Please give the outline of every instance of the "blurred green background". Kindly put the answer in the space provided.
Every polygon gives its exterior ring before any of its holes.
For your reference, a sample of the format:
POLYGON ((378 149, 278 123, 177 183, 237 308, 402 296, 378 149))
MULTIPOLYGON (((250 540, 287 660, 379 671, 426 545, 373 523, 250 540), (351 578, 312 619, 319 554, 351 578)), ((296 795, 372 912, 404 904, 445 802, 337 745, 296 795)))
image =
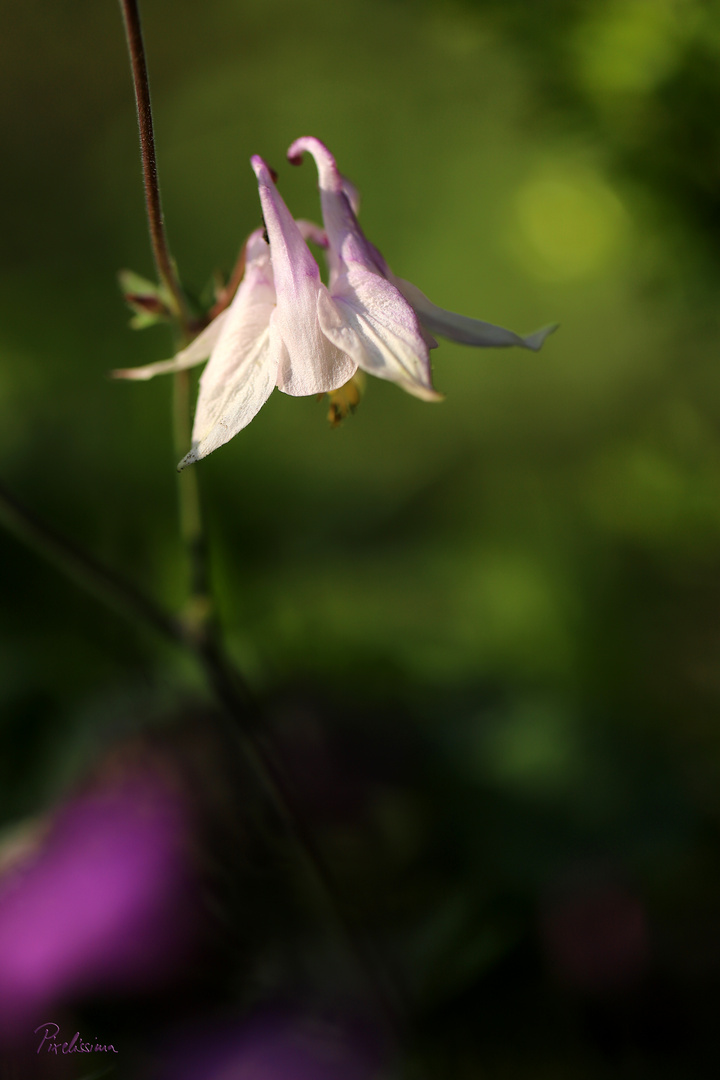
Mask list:
MULTIPOLYGON (((279 171, 281 191, 296 216, 319 218, 315 170, 287 167, 284 150, 300 134, 323 138, 363 195, 361 224, 393 268, 441 305, 527 333, 553 320, 562 325, 541 352, 473 350, 443 342, 433 355, 435 382, 447 400, 431 407, 373 379, 357 414, 331 431, 324 403, 274 394, 249 428, 198 467, 212 544, 213 577, 230 650, 259 694, 377 729, 413 761, 403 786, 387 785, 376 814, 399 898, 411 891, 428 989, 415 1060, 443 1077, 708 1076, 720 999, 720 313, 720 6, 709 0, 344 0, 147 0, 143 7, 166 223, 183 282, 199 296, 217 270, 228 273, 244 237, 260 223, 257 191, 248 158, 259 152, 279 171), (625 917, 592 916, 599 893, 641 910, 634 969, 599 987, 564 963, 555 924, 575 897, 588 949, 612 954, 625 917)), ((27 505, 170 606, 182 604, 185 569, 177 535, 169 382, 113 384, 107 371, 164 358, 172 351, 165 328, 132 333, 114 276, 124 266, 152 277, 131 86, 117 3, 30 1, 5 7, 0 54, 2 233, 0 281, 0 475, 27 505)), ((49 805, 97 739, 203 684, 197 672, 173 651, 109 614, 3 532, 0 673, 2 814, 8 822, 49 805)))

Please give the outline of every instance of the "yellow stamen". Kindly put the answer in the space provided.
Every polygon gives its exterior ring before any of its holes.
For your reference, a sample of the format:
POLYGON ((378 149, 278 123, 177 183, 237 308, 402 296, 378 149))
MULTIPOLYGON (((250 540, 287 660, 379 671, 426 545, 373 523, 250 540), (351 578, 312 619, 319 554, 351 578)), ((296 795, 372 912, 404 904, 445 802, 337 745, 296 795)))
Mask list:
POLYGON ((349 415, 354 412, 360 402, 365 386, 365 374, 359 370, 344 385, 337 389, 328 393, 330 401, 330 407, 328 413, 328 420, 332 427, 336 427, 349 415))

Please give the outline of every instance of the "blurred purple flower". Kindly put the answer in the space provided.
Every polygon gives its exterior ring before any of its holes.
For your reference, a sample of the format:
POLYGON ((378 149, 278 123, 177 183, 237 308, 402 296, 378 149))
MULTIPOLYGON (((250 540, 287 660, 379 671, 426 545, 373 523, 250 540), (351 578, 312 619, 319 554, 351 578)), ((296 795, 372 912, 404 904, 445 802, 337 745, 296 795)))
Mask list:
POLYGON ((181 797, 150 772, 130 778, 110 790, 96 790, 72 800, 55 814, 38 848, 0 876, 0 1036, 9 1041, 47 1019, 49 1007, 100 990, 118 990, 162 984, 188 956, 197 923, 199 897, 188 855, 188 819, 181 797))
POLYGON ((317 1020, 292 1016, 265 1015, 245 1023, 208 1026, 194 1036, 174 1043, 160 1071, 158 1080, 375 1080, 383 1074, 384 1058, 377 1035, 373 1030, 349 1025, 340 1026, 317 1020))

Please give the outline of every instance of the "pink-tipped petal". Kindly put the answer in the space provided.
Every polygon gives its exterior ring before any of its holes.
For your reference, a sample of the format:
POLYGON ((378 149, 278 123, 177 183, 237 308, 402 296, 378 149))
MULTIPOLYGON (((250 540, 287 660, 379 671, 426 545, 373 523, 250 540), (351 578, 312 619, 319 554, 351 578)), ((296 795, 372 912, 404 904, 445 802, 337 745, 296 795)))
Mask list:
POLYGON ((380 254, 367 240, 358 222, 353 207, 353 194, 348 187, 348 181, 340 174, 333 155, 321 141, 313 137, 303 137, 293 142, 288 151, 288 159, 293 164, 301 164, 305 152, 311 153, 317 168, 324 227, 327 233, 329 244, 327 255, 330 272, 330 289, 334 294, 334 284, 347 262, 357 262, 376 273, 385 275, 386 265, 380 254))
POLYGON ((228 314, 227 310, 220 313, 190 344, 170 359, 135 368, 113 370, 111 374, 113 378, 141 381, 148 380, 159 374, 165 374, 185 370, 205 361, 211 354, 219 338, 228 314))
POLYGON ((278 359, 273 353, 270 331, 270 322, 276 301, 269 247, 259 229, 249 237, 247 248, 245 274, 231 305, 227 310, 227 320, 200 380, 199 393, 192 434, 192 449, 179 465, 179 469, 203 458, 228 441, 251 421, 268 398, 276 383, 278 359))
POLYGON ((432 387, 428 349, 432 341, 424 333, 412 307, 388 278, 390 272, 382 256, 366 239, 355 215, 341 175, 330 151, 317 138, 303 137, 292 144, 287 154, 291 162, 298 163, 306 151, 312 155, 317 165, 324 223, 329 242, 330 300, 321 299, 318 308, 320 323, 325 335, 354 359, 360 368, 381 378, 396 382, 410 392, 426 400, 438 400, 441 396, 432 387))
POLYGON ((271 319, 271 341, 282 342, 283 348, 279 357, 278 388, 295 397, 327 392, 343 385, 355 372, 356 364, 329 341, 321 331, 317 315, 318 295, 326 292, 316 263, 296 223, 278 192, 266 163, 257 155, 250 160, 257 177, 264 218, 269 238, 277 299, 277 305, 271 319))
POLYGON ((396 383, 412 394, 425 400, 439 400, 443 397, 432 386, 428 347, 412 310, 392 284, 375 273, 355 265, 342 280, 344 288, 319 304, 318 310, 321 327, 328 338, 355 360, 360 368, 370 374, 396 383))
POLYGON ((432 303, 418 288, 409 282, 393 276, 392 280, 417 313, 424 327, 434 334, 438 334, 459 343, 480 347, 501 347, 518 346, 538 351, 548 336, 557 329, 558 324, 553 324, 527 336, 521 336, 510 330, 479 320, 445 310, 432 303))
POLYGON ((334 157, 327 147, 317 137, 305 136, 295 140, 288 149, 287 154, 288 161, 294 165, 300 164, 305 152, 310 153, 314 158, 318 171, 321 189, 331 190, 337 193, 341 193, 343 189, 343 178, 338 169, 334 157))

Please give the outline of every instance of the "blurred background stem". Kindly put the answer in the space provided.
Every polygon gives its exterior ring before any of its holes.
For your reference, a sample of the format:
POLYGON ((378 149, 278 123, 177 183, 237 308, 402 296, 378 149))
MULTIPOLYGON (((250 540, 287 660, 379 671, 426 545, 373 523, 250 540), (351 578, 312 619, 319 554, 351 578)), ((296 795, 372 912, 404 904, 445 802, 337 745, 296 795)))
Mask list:
POLYGON ((182 624, 125 580, 55 531, 20 504, 10 493, 0 486, 0 522, 19 540, 45 558, 74 582, 111 608, 129 618, 152 628, 164 637, 181 644, 185 643, 186 635, 182 624))

